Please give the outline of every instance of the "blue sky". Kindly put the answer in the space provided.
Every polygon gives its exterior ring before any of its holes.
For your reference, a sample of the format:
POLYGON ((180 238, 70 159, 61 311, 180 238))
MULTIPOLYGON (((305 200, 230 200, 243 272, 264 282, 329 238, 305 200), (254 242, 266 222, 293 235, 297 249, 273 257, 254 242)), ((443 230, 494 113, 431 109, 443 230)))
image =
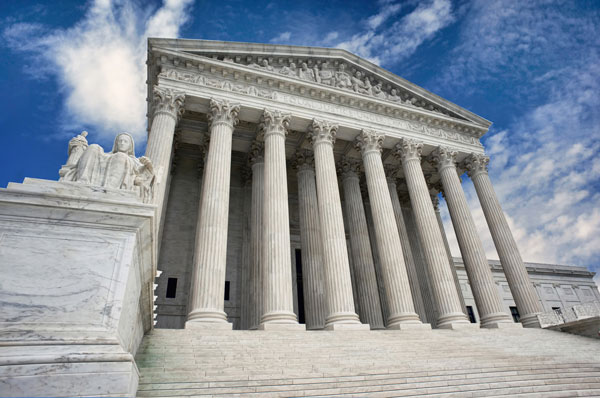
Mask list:
MULTIPOLYGON (((0 7, 1 36, 0 80, 3 111, 0 115, 3 147, 0 166, 0 187, 27 177, 54 179, 65 160, 68 139, 84 129, 90 132, 89 139, 107 147, 116 133, 129 130, 136 138, 138 156, 145 148, 145 74, 146 36, 276 43, 344 48, 393 72, 494 122, 483 142, 491 159, 490 175, 525 260, 584 265, 598 271, 600 245, 600 1, 558 1, 548 0, 508 1, 483 0, 373 1, 218 1, 168 0, 162 1, 100 0, 83 2, 4 1, 0 7)), ((471 182, 466 177, 463 184, 490 258, 497 258, 471 182)), ((446 229, 455 254, 459 253, 448 214, 442 206, 446 229)))

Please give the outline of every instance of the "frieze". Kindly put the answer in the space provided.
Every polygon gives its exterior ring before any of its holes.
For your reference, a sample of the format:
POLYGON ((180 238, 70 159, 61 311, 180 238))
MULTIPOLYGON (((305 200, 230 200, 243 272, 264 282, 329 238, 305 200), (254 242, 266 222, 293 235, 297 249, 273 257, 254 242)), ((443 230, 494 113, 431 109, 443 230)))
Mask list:
POLYGON ((475 136, 467 136, 448 127, 442 128, 431 126, 416 120, 406 120, 363 111, 357 109, 326 102, 318 101, 308 98, 275 90, 271 88, 258 87, 244 81, 232 81, 227 79, 211 77, 200 73, 184 72, 171 68, 163 68, 158 77, 180 81, 192 84, 199 85, 272 100, 323 112, 328 112, 365 121, 386 125, 402 129, 421 133, 434 137, 456 141, 467 144, 483 147, 475 136))

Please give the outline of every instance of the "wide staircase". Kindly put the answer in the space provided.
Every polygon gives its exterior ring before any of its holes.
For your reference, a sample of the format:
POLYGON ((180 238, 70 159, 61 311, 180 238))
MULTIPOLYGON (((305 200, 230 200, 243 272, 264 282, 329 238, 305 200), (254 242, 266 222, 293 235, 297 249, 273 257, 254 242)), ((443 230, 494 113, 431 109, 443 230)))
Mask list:
POLYGON ((136 358, 140 372, 139 397, 209 396, 214 397, 289 397, 322 396, 387 397, 412 396, 490 397, 494 396, 551 397, 600 396, 600 342, 594 339, 541 329, 477 330, 435 330, 426 332, 384 331, 289 332, 174 330, 156 329, 145 337, 136 358))

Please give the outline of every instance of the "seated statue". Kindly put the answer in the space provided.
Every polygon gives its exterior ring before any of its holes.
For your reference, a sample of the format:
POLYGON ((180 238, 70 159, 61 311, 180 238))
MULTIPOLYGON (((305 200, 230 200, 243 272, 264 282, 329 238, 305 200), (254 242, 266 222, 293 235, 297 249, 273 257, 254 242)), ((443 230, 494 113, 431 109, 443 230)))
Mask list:
POLYGON ((60 177, 59 181, 70 181, 116 189, 132 190, 137 192, 145 203, 152 202, 153 186, 155 178, 151 160, 143 156, 139 158, 135 157, 133 137, 127 133, 121 133, 116 135, 111 153, 105 153, 102 147, 96 144, 88 145, 86 138, 88 132, 84 132, 70 140, 68 152, 69 156, 67 162, 59 172, 60 177))

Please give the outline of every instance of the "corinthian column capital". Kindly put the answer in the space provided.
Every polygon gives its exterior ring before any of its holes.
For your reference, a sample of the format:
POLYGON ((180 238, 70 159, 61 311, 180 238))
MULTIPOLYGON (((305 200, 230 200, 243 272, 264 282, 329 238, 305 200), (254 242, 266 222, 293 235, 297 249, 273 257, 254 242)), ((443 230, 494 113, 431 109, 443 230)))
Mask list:
POLYGON ((267 135, 276 134, 280 135, 284 137, 287 135, 290 121, 291 119, 291 114, 285 114, 279 111, 273 110, 264 109, 263 113, 260 120, 259 129, 266 139, 267 135))
POLYGON ((322 143, 326 143, 332 146, 335 143, 338 126, 337 124, 333 124, 326 121, 321 121, 314 118, 309 128, 309 136, 312 143, 315 147, 322 143))
POLYGON ((296 152, 294 159, 292 163, 292 167, 296 169, 299 172, 309 170, 314 170, 314 154, 311 150, 301 149, 296 152))
POLYGON ((343 179, 350 178, 359 178, 363 168, 361 160, 344 157, 337 163, 337 169, 338 173, 343 179))
POLYGON ((464 160, 464 165, 467 170, 467 175, 471 178, 479 174, 488 172, 487 168, 489 161, 489 157, 482 154, 476 154, 472 153, 464 160))
POLYGON ((386 135, 380 134, 372 130, 363 129, 357 138, 355 142, 355 146, 357 150, 361 151, 363 156, 369 153, 374 152, 381 153, 383 141, 386 135))
POLYGON ((183 107, 185 98, 185 93, 171 89, 155 86, 153 87, 153 117, 160 113, 166 114, 172 117, 177 121, 180 118, 184 111, 183 107))
POLYGON ((439 171, 440 171, 449 167, 456 168, 456 160, 457 152, 450 149, 449 147, 439 146, 431 153, 428 159, 437 169, 439 171))
POLYGON ((399 158, 403 164, 407 161, 412 160, 416 160, 420 162, 421 157, 421 153, 423 145, 421 142, 411 139, 404 138, 395 146, 395 156, 399 158))
POLYGON ((252 144, 248 156, 248 163, 250 167, 257 163, 264 163, 264 143, 256 140, 252 144))
POLYGON ((239 122, 238 116, 240 109, 240 104, 233 104, 226 100, 219 100, 211 99, 209 106, 210 111, 207 115, 210 127, 220 124, 226 124, 233 127, 239 122))

